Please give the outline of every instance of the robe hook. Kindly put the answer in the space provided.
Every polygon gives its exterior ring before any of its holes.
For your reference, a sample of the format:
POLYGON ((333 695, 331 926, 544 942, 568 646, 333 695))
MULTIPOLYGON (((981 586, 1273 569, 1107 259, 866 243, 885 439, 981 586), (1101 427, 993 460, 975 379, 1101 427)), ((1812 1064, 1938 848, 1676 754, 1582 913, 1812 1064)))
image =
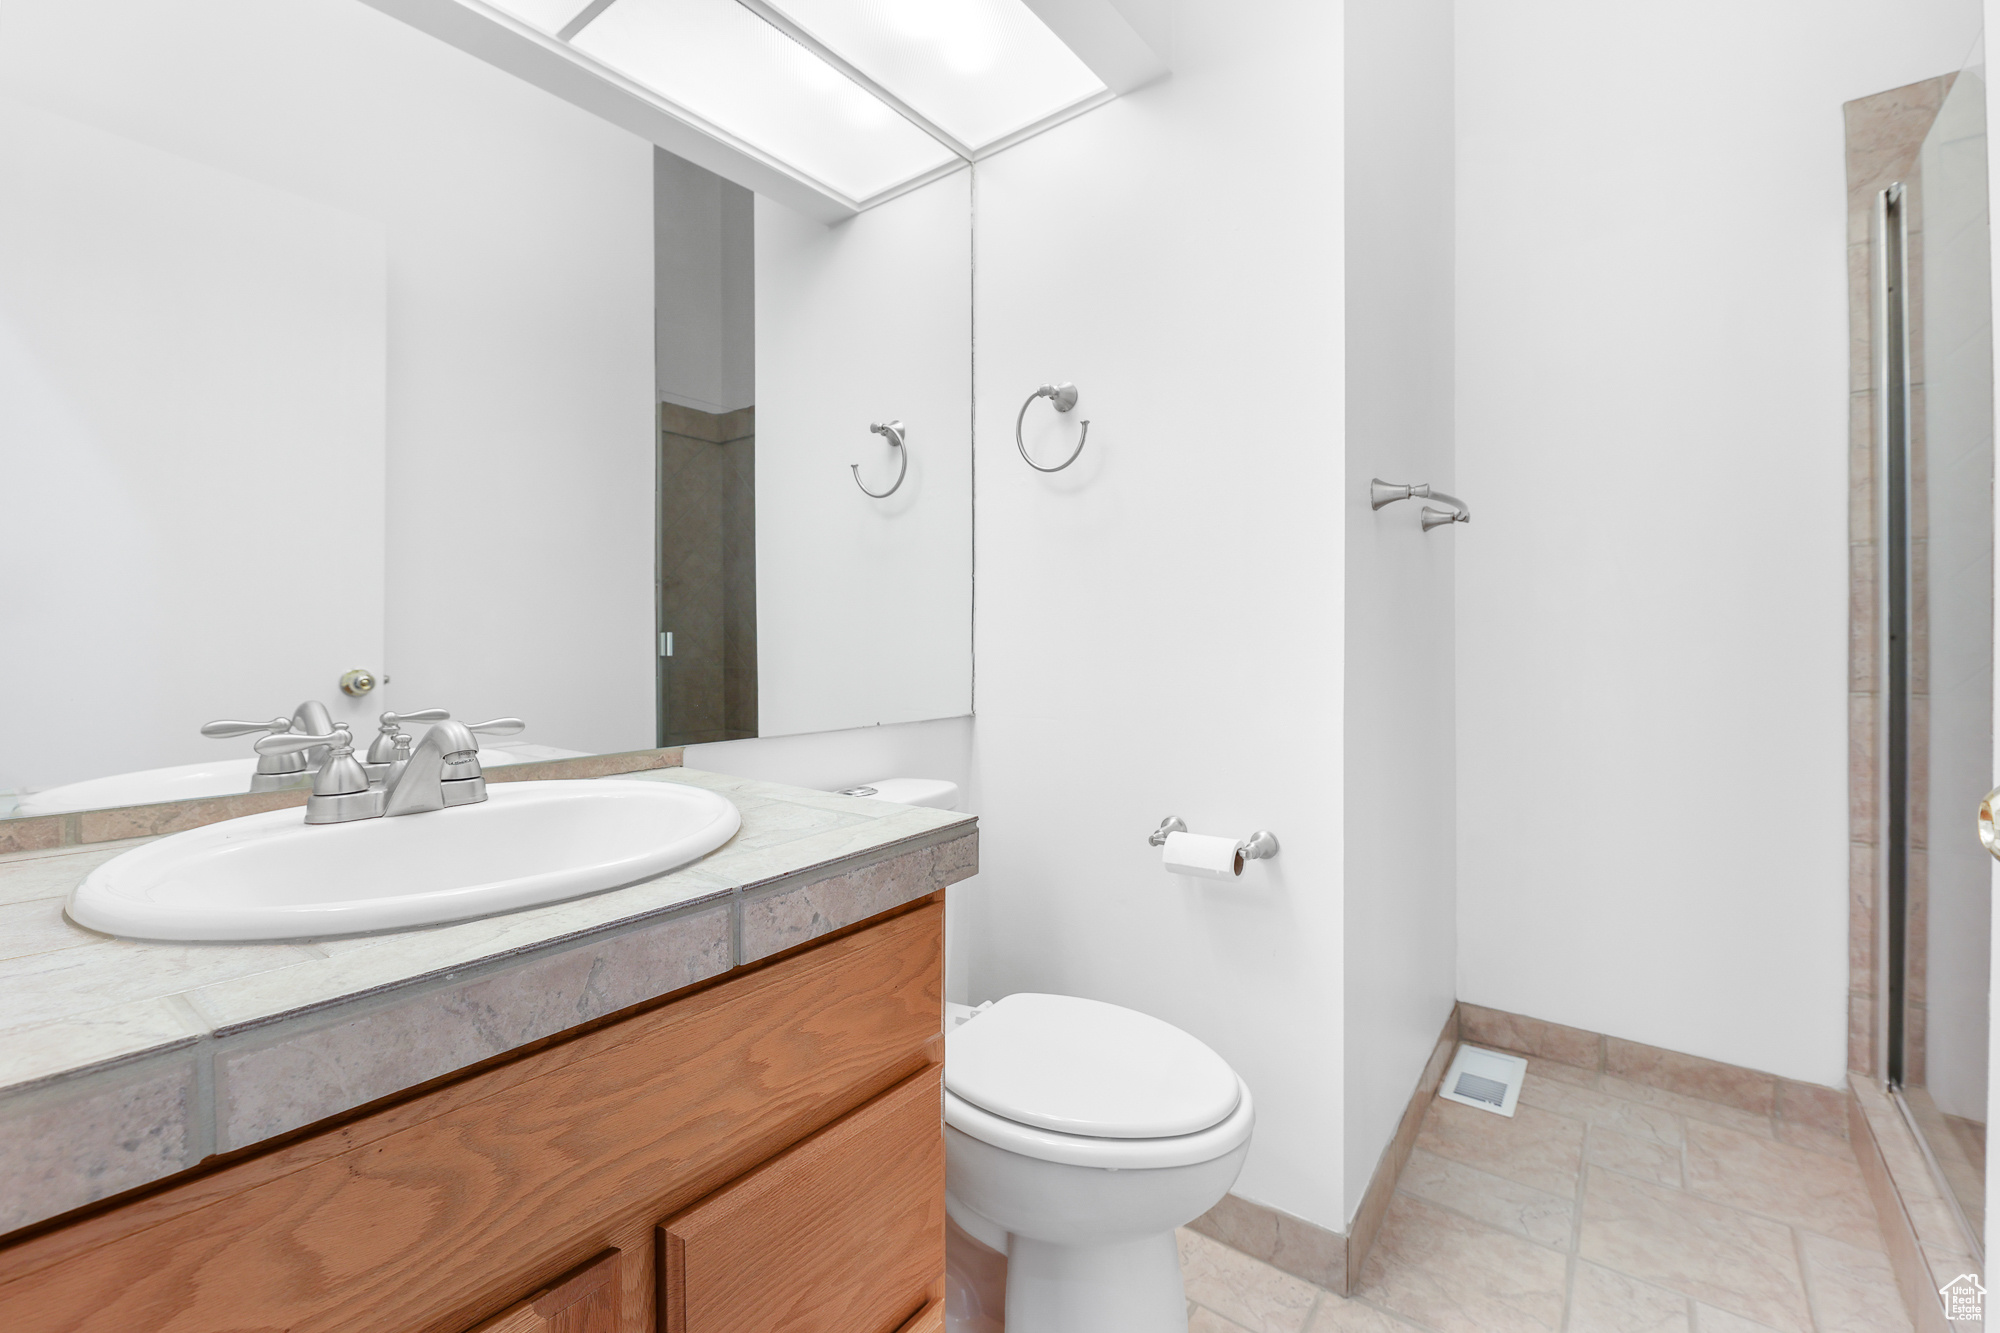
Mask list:
POLYGON ((851 465, 851 471, 858 487, 871 498, 886 498, 894 494, 900 487, 907 473, 908 459, 905 437, 905 425, 899 419, 883 423, 871 423, 869 431, 885 436, 892 447, 898 450, 901 466, 895 482, 885 491, 878 493, 870 490, 861 482, 858 464, 851 465))
POLYGON ((1022 426, 1027 408, 1038 398, 1048 397, 1058 413, 1068 413, 1076 406, 1079 395, 1075 385, 1070 383, 1051 385, 1045 384, 1036 389, 1023 404, 1017 416, 1016 434, 1018 450, 1025 462, 1038 471, 1046 473, 1058 472, 1073 464, 1079 456, 1087 439, 1089 419, 1082 419, 1082 433, 1072 454, 1061 463, 1053 466, 1044 466, 1037 463, 1028 455, 1022 436, 1022 426))

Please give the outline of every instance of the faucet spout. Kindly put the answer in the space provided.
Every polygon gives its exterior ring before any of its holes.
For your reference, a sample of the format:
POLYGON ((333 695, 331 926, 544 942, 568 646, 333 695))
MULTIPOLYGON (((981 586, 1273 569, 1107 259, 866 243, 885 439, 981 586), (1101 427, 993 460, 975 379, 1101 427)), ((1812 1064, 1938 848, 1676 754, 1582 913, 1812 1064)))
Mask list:
POLYGON ((477 758, 478 745, 470 730, 461 722, 446 719, 435 723, 388 781, 383 816, 390 817, 424 812, 483 801, 486 797, 484 777, 477 758))

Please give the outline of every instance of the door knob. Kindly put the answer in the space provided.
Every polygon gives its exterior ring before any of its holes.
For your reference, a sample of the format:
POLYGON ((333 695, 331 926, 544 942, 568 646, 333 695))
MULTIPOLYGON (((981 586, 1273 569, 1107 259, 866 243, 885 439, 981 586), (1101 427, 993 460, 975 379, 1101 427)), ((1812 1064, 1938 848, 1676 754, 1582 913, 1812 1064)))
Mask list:
POLYGON ((1981 842, 1991 855, 2000 860, 2000 832, 1995 829, 1995 807, 2000 804, 2000 787, 1988 793, 1980 804, 1978 814, 1978 831, 1981 842))

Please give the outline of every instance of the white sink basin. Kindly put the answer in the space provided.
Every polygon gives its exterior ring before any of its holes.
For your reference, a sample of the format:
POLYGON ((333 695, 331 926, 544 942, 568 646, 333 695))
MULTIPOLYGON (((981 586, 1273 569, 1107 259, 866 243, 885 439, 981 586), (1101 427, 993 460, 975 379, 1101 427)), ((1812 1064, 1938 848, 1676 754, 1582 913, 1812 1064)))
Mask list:
POLYGON ((740 825, 740 813, 726 798, 704 789, 664 782, 601 780, 495 784, 485 802, 414 815, 308 827, 296 808, 229 820, 171 836, 122 854, 93 871, 70 895, 66 912, 78 925, 136 938, 215 941, 292 939, 421 926, 523 908, 634 883, 685 865, 729 841, 740 825))

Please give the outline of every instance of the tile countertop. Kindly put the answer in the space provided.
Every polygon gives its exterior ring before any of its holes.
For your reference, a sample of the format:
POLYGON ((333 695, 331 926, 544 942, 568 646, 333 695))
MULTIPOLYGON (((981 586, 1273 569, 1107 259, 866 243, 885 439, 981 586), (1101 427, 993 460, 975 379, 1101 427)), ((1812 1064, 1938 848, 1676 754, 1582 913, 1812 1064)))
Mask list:
POLYGON ((376 1100, 590 1020, 742 966, 921 897, 977 873, 976 820, 970 816, 669 767, 618 779, 688 783, 724 793, 740 808, 743 826, 729 843, 688 867, 638 884, 532 909, 420 929, 286 943, 182 943, 118 939, 74 925, 61 912, 69 890, 95 867, 145 840, 0 855, 0 1235, 376 1100))

